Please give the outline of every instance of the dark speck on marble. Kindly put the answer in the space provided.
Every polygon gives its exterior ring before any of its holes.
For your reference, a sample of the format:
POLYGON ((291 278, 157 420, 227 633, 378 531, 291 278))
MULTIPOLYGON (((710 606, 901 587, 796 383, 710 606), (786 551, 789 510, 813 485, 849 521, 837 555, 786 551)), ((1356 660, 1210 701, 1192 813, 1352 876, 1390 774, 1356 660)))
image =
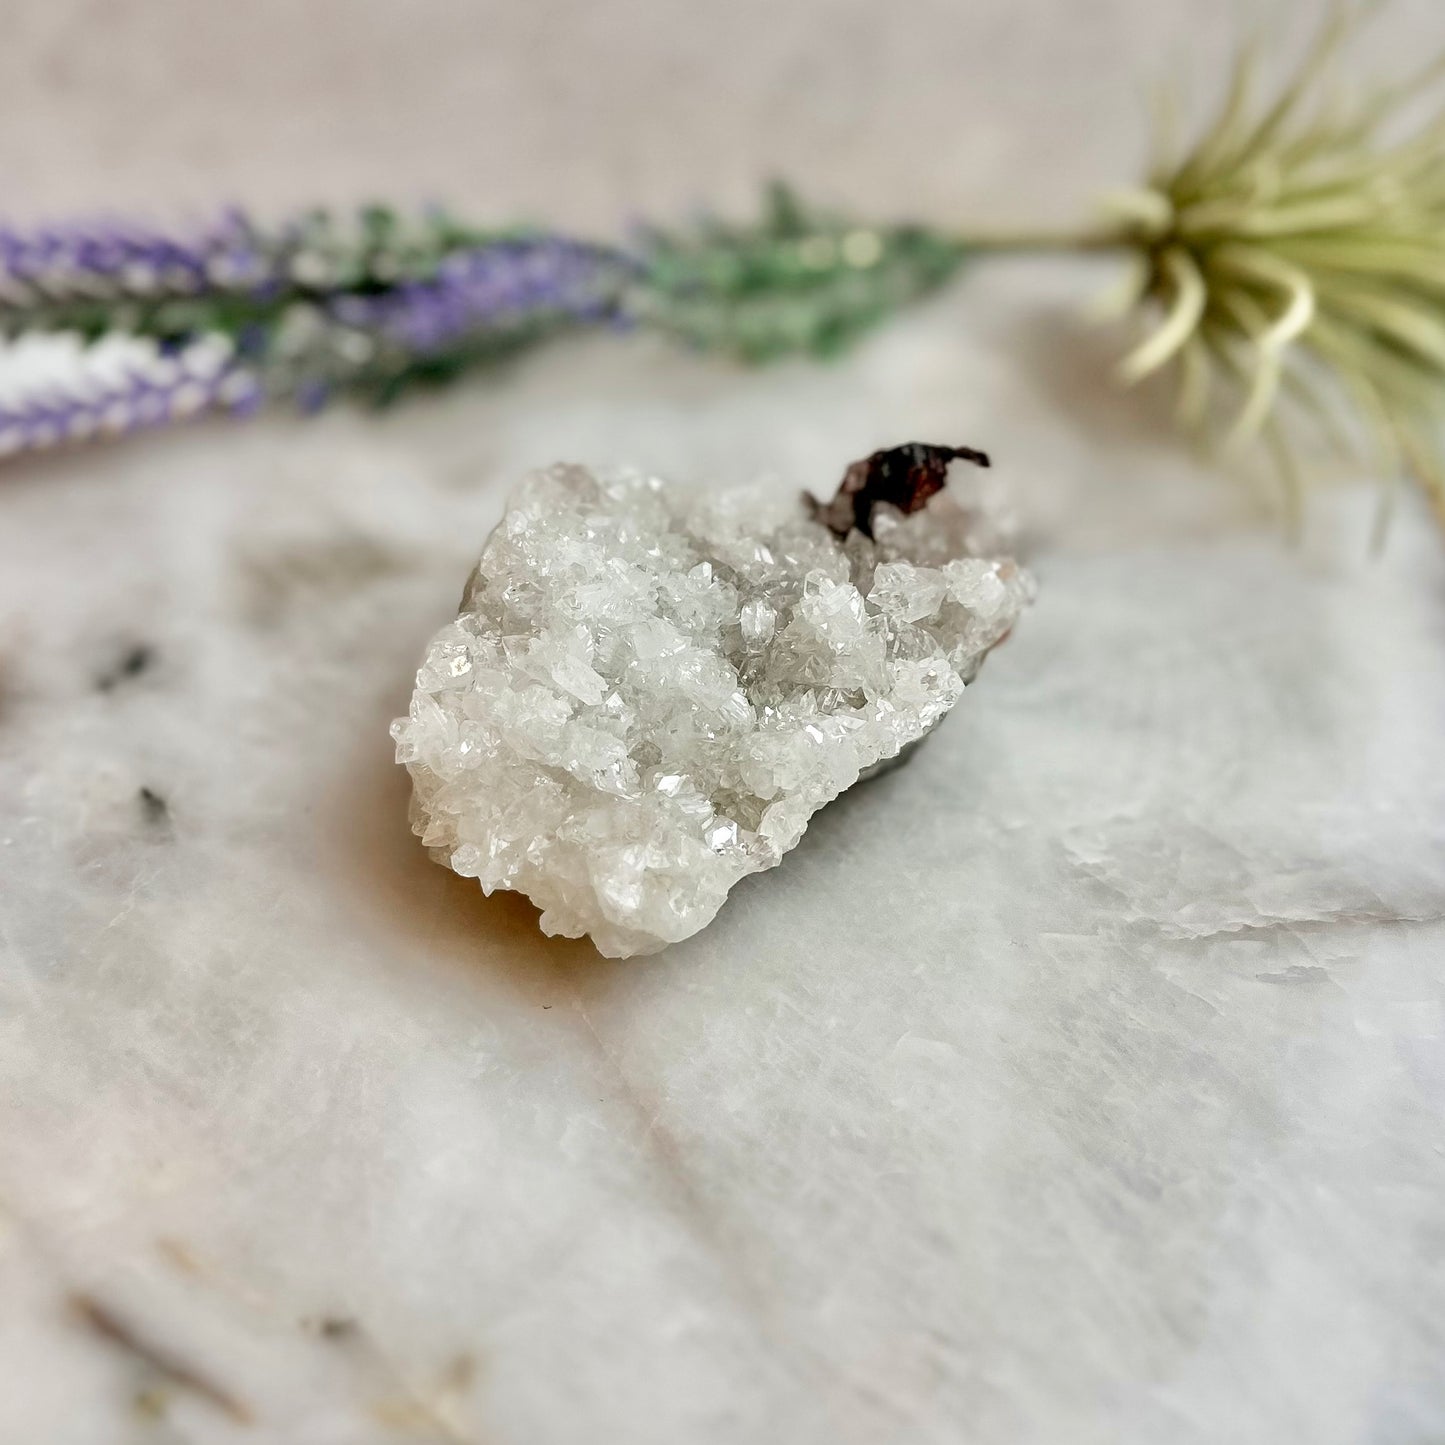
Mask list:
POLYGON ((97 675, 95 685, 97 692, 110 692, 123 682, 136 678, 149 669, 155 663, 155 650, 149 644, 139 643, 125 648, 110 666, 97 675))
POLYGON ((137 795, 146 823, 154 827, 162 826, 168 822, 170 817, 169 805, 164 797, 147 786, 141 786, 137 795))

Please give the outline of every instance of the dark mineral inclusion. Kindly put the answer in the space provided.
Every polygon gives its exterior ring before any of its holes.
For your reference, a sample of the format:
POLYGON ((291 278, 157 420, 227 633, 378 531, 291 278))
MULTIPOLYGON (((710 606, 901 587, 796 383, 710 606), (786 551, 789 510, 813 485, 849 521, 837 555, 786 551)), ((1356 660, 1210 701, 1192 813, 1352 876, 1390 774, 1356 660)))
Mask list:
POLYGON ((982 467, 990 467, 988 455, 972 448, 943 446, 914 442, 878 451, 850 465, 834 498, 827 505, 808 495, 814 516, 842 539, 855 528, 872 538, 872 512, 877 503, 888 502, 907 515, 920 509, 945 486, 948 466, 954 460, 966 460, 982 467))

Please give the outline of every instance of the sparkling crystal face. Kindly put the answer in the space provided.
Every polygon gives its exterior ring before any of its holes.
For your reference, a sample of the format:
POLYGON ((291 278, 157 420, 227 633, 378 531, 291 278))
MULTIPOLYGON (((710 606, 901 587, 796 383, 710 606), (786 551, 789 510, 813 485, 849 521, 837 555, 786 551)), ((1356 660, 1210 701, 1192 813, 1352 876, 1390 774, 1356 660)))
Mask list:
POLYGON ((456 618, 431 640, 407 717, 392 725, 398 756, 414 777, 413 826, 435 858, 484 886, 522 891, 539 906, 547 933, 591 937, 603 955, 621 957, 653 951, 705 927, 741 877, 773 866, 798 842, 811 816, 872 766, 928 732, 958 699, 988 651, 1006 635, 1033 592, 1030 579, 998 546, 992 526, 946 491, 911 517, 883 505, 874 511, 872 539, 856 531, 841 542, 792 496, 749 489, 693 495, 649 476, 560 465, 528 477, 485 547, 456 618))

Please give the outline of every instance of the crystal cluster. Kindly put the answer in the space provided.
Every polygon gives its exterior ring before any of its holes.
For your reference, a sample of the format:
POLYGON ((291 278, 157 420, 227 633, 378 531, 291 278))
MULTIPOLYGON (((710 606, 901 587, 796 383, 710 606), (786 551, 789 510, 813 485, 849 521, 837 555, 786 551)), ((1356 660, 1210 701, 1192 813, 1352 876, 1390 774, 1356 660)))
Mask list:
POLYGON ((856 529, 841 540, 795 497, 746 489, 695 496, 651 476, 559 465, 527 478, 485 547, 456 617, 430 643, 407 717, 392 725, 398 755, 414 777, 413 826, 435 858, 484 887, 521 890, 540 907, 546 933, 591 937, 602 954, 621 957, 655 950, 705 927, 741 877, 776 865, 799 840, 813 813, 875 766, 925 735, 954 704, 990 649, 1006 636, 1031 593, 1031 580, 1009 557, 978 555, 998 542, 992 528, 949 487, 911 516, 883 503, 872 510, 872 537, 856 529))

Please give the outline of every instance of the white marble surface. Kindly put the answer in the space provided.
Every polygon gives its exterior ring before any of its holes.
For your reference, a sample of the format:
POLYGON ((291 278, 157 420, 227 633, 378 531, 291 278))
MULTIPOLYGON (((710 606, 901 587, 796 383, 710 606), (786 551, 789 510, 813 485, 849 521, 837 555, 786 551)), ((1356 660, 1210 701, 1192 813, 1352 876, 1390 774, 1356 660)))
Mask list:
MULTIPOLYGON (((0 1439, 57 1445, 467 1441, 476 1445, 1196 1442, 1416 1445, 1445 1435, 1445 1067, 1440 959, 1445 938, 1445 571, 1438 534, 1406 506, 1379 561, 1363 556, 1370 496, 1346 487, 1316 507, 1305 547, 1291 553, 1241 490, 1179 453, 1152 397, 1116 397, 1104 377, 1109 345, 1069 319, 1099 274, 1065 264, 995 263, 833 368, 743 373, 638 340, 601 339, 534 359, 506 379, 393 414, 210 426, 108 452, 49 458, 0 474, 0 1439), (627 458, 697 483, 769 473, 783 486, 826 485, 854 455, 912 435, 987 445, 1020 489, 1041 600, 918 760, 828 809, 781 870, 745 883, 706 933, 656 957, 617 964, 539 935, 527 904, 478 892, 427 861, 405 826, 405 780, 385 736, 422 643, 445 614, 512 477, 553 457, 627 458)), ((1068 68, 1056 29, 1128 60, 1149 35, 1219 46, 1224 21, 1191 6, 1102 5, 1095 29, 1040 1, 913 13, 920 49, 954 47, 963 127, 992 33, 1018 76, 1034 44, 1054 100, 1037 133, 1100 100, 1099 67, 1068 68)), ((77 9, 7 6, 19 37, 61 77, 26 101, 48 128, 56 176, 11 165, 27 205, 107 187, 184 201, 198 183, 181 146, 167 167, 68 142, 154 60, 65 52, 48 30, 77 9)), ((819 40, 816 8, 752 33, 761 79, 738 88, 740 148, 773 111, 814 127, 823 178, 865 196, 882 152, 850 176, 827 120, 782 86, 790 57, 837 89, 885 21, 857 3, 819 40)), ((1128 167, 1128 96, 1102 115, 1088 154, 1128 167)), ((625 191, 636 125, 621 117, 596 202, 625 191)), ((1015 93, 979 133, 1023 147, 1031 105, 1015 93)), ((271 173, 235 172, 279 204, 300 184, 300 161, 278 157, 271 173)), ((245 80, 175 101, 192 118, 239 109, 245 80)), ((989 150, 961 149, 960 193, 976 198, 997 180, 989 150)), ((1013 199, 1044 210, 1066 159, 1055 154, 1013 199)), ((395 23, 367 4, 345 51, 381 44, 395 23)), ((1401 51, 1429 32, 1429 8, 1401 7, 1392 33, 1401 51)), ((354 191, 361 136, 323 136, 354 191)), ((747 58, 742 40, 703 61, 704 87, 747 58)), ((932 61, 910 107, 917 118, 944 104, 932 61)), ((154 42, 167 6, 117 5, 154 42)), ((494 24, 520 66, 522 20, 500 6, 494 24)), ((314 61, 329 39, 319 21, 294 40, 314 61)), ((937 213, 941 174, 927 157, 920 186, 937 213)), ((537 155, 543 100, 519 125, 537 155)), ((386 151, 368 186, 398 178, 386 151)))

